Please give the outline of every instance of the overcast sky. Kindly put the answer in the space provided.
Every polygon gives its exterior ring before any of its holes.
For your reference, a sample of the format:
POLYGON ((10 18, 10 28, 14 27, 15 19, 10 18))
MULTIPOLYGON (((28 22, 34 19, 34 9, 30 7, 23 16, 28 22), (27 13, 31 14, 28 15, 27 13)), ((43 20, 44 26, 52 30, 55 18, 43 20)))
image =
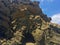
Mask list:
POLYGON ((51 22, 60 24, 60 0, 35 0, 40 2, 40 6, 44 14, 48 14, 46 15, 52 18, 52 21, 51 22))

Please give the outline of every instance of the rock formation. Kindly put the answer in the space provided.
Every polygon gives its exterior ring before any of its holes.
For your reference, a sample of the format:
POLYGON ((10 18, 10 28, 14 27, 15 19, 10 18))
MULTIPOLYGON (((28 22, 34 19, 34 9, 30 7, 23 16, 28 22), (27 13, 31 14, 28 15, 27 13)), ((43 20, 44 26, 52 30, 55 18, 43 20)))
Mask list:
POLYGON ((33 2, 29 0, 0 0, 0 45, 26 45, 27 42, 31 42, 35 44, 36 45, 60 45, 60 39, 59 41, 60 35, 60 26, 59 25, 50 23, 51 19, 50 17, 46 17, 48 16, 44 14, 43 13, 40 7, 39 6, 39 2, 35 1, 33 2))

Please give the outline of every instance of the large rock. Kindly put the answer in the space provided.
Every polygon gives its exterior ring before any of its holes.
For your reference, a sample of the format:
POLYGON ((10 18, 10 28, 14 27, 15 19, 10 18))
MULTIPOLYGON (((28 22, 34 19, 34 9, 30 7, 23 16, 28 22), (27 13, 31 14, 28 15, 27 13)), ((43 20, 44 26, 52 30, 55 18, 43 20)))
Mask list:
POLYGON ((60 30, 59 32, 60 29, 60 26, 55 25, 51 23, 50 24, 51 18, 50 17, 46 17, 48 16, 44 14, 43 13, 40 7, 39 6, 39 2, 35 1, 33 2, 29 0, 0 0, 0 45, 24 45, 28 42, 34 43, 36 45, 47 45, 45 44, 50 45, 47 43, 51 43, 52 42, 57 45, 56 43, 60 44, 60 40, 58 40, 60 37, 59 38, 60 34, 60 30))

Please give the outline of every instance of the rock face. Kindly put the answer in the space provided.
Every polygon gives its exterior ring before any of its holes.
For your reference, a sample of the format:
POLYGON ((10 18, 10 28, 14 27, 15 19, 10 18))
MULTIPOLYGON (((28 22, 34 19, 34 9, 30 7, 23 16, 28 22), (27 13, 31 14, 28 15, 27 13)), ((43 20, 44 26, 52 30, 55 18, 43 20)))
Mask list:
POLYGON ((60 26, 59 25, 50 23, 51 19, 50 17, 46 17, 48 16, 44 14, 43 13, 40 7, 39 6, 39 2, 35 1, 33 2, 29 0, 0 0, 0 45, 26 45, 28 42, 33 43, 35 43, 32 45, 60 45, 60 39, 59 41, 60 35, 60 26))

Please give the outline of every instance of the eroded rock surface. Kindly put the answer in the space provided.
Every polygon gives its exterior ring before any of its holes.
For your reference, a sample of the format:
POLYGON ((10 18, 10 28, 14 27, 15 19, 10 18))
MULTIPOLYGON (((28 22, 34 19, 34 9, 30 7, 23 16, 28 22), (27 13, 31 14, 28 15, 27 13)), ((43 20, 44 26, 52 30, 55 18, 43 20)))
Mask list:
POLYGON ((50 23, 51 19, 50 17, 46 17, 48 16, 44 14, 43 13, 40 7, 39 6, 39 2, 35 1, 33 2, 29 0, 0 0, 0 45, 29 45, 27 43, 30 42, 32 43, 30 45, 60 45, 60 39, 59 41, 60 35, 60 26, 57 24, 50 23), (35 44, 32 44, 33 43, 35 44))

